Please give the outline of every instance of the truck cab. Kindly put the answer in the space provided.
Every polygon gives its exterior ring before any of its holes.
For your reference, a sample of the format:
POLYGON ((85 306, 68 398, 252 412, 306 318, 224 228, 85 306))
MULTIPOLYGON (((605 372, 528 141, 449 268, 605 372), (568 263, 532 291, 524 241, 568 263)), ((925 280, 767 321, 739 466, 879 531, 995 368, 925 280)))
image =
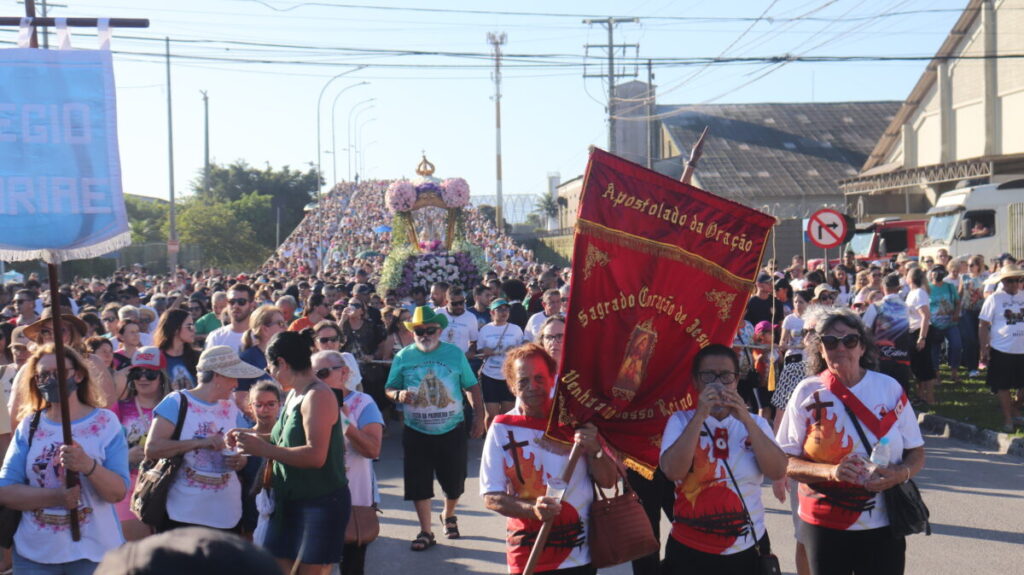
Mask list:
POLYGON ((890 259, 902 252, 912 256, 918 255, 919 245, 924 241, 926 226, 926 220, 903 220, 893 217, 879 218, 867 224, 858 224, 853 236, 848 245, 848 249, 853 251, 857 259, 870 261, 890 259))
POLYGON ((928 217, 926 237, 920 251, 922 257, 936 257, 939 249, 945 248, 952 257, 979 254, 989 258, 1008 252, 1018 257, 1024 256, 1024 178, 1003 182, 962 188, 946 192, 927 213, 928 217))

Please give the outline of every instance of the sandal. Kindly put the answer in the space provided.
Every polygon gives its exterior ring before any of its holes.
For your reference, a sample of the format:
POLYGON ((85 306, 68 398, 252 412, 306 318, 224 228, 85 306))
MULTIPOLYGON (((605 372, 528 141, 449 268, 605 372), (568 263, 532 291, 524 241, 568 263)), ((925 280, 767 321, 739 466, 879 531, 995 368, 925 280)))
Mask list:
POLYGON ((460 534, 457 521, 457 517, 453 515, 453 516, 446 518, 441 514, 440 519, 445 529, 444 534, 449 539, 459 539, 461 535, 460 534))
POLYGON ((436 544, 434 534, 421 531, 411 543, 411 551, 423 551, 436 544))

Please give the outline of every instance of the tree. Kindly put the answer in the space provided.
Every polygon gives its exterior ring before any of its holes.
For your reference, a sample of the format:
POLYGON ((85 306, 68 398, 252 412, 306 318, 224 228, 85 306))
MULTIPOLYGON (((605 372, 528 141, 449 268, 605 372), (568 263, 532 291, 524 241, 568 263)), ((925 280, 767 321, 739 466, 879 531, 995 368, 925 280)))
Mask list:
POLYGON ((236 202, 208 202, 198 198, 191 198, 183 203, 178 216, 177 226, 180 239, 183 243, 200 244, 203 248, 204 264, 235 270, 250 270, 259 266, 269 255, 271 250, 257 244, 253 227, 239 215, 236 202))
POLYGON ((544 193, 546 194, 538 194, 534 209, 534 213, 535 213, 546 218, 557 218, 559 211, 559 206, 556 198, 550 194, 544 193))
POLYGON ((274 248, 275 237, 276 211, 280 207, 281 237, 286 237, 304 217, 304 207, 314 199, 320 186, 315 168, 311 165, 306 172, 291 169, 288 165, 277 171, 268 165, 263 169, 254 168, 241 159, 227 166, 211 163, 208 190, 204 188, 203 175, 201 171, 192 182, 191 186, 197 198, 210 204, 230 204, 244 213, 243 219, 251 224, 255 240, 260 245, 269 249, 274 248))
POLYGON ((166 202, 126 195, 124 195, 126 210, 132 235, 132 244, 161 243, 166 242, 167 238, 166 226, 169 207, 166 202))

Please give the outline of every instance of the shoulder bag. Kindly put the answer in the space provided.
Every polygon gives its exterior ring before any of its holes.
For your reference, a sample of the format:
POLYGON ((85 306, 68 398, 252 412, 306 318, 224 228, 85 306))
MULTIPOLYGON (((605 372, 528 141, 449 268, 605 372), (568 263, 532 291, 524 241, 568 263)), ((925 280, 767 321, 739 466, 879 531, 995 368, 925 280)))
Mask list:
POLYGON ((367 545, 376 539, 380 531, 380 526, 377 514, 382 513, 375 503, 373 506, 364 506, 352 505, 348 523, 346 528, 345 541, 346 544, 353 544, 361 546, 367 545))
MULTIPOLYGON (((22 515, 22 511, 6 507, 0 507, 0 546, 9 549, 13 546, 13 539, 21 520, 22 515)), ((34 435, 39 423, 42 412, 41 410, 35 413, 31 421, 29 429, 28 444, 29 449, 31 449, 34 435)))
MULTIPOLYGON (((894 536, 901 537, 923 532, 927 535, 932 535, 929 521, 930 513, 916 485, 911 478, 907 480, 885 490, 883 494, 890 523, 890 529, 894 536)), ((852 421, 860 439, 870 455, 869 443, 858 419, 849 406, 844 403, 846 411, 852 421)))
POLYGON ((590 510, 588 539, 592 567, 599 569, 632 561, 660 551, 660 543, 654 535, 653 528, 638 496, 632 488, 623 470, 621 463, 615 461, 618 474, 623 486, 621 492, 617 481, 614 496, 606 497, 602 490, 592 481, 594 497, 590 510))
MULTIPOLYGON (((736 491, 737 496, 742 504, 745 516, 750 527, 751 536, 755 542, 754 546, 758 554, 758 575, 781 575, 781 569, 779 561, 776 555, 772 553, 770 547, 757 540, 756 528, 745 502, 740 488, 732 472, 727 460, 723 459, 721 460, 736 491)), ((704 425, 705 432, 712 437, 714 436, 705 422, 704 425)))
MULTIPOLYGON (((175 476, 183 461, 184 453, 180 453, 169 458, 147 459, 140 464, 138 478, 130 500, 130 509, 143 523, 155 527, 163 525, 167 519, 167 496, 175 476)), ((183 392, 179 392, 180 402, 177 422, 170 439, 179 441, 187 413, 188 401, 187 397, 183 392)))

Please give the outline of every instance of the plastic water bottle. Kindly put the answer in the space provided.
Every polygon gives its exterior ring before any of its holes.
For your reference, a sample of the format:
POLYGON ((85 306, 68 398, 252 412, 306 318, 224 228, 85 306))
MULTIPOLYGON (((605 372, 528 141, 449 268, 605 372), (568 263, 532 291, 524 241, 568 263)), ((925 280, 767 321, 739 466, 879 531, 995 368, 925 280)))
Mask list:
POLYGON ((889 441, 888 437, 883 437, 872 451, 870 458, 871 463, 878 467, 883 467, 888 466, 891 460, 891 455, 889 441))

